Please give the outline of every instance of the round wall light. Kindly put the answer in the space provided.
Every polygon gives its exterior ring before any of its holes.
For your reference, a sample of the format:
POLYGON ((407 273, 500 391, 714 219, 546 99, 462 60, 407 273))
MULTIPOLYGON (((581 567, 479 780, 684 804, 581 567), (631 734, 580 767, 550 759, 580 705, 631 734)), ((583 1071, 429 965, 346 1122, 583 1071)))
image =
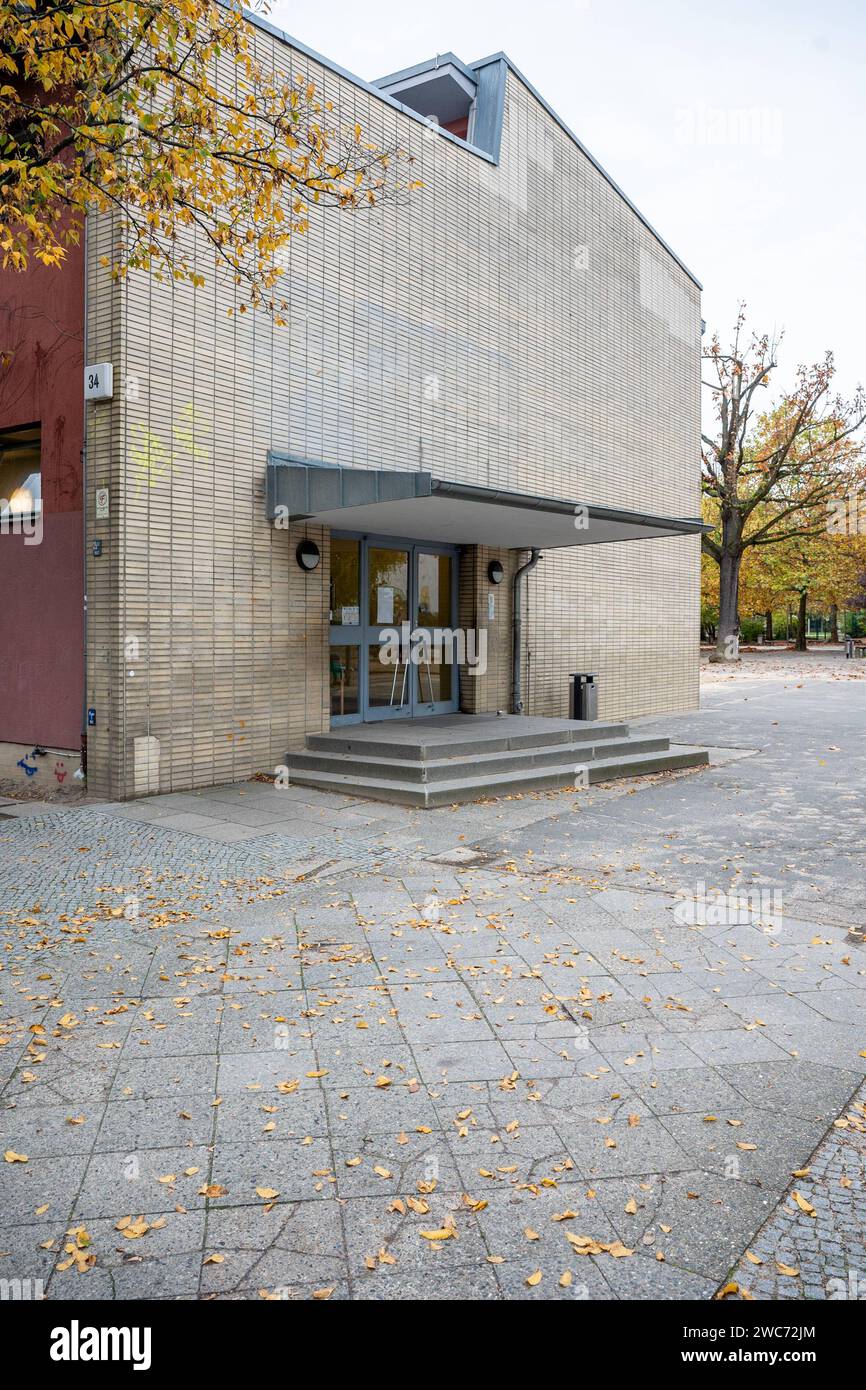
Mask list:
POLYGON ((489 563, 487 572, 490 583, 497 585, 501 583, 504 577, 504 570, 502 564, 498 560, 494 560, 489 563))
POLYGON ((312 540, 304 539, 298 545, 296 549, 296 561, 305 572, 313 572, 320 564, 320 553, 318 547, 312 540))

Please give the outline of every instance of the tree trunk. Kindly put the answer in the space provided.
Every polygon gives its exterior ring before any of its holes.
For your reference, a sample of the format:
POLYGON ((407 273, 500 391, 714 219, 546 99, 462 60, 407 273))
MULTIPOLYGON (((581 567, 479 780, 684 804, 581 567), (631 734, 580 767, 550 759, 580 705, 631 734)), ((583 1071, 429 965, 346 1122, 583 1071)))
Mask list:
POLYGON ((807 613, 808 591, 804 590, 800 592, 799 599, 796 640, 794 648, 798 651, 807 651, 807 613))
POLYGON ((765 641, 771 644, 774 640, 773 615, 772 610, 768 609, 765 613, 765 641))
POLYGON ((739 630, 738 595, 741 554, 726 548, 721 554, 719 580, 719 618, 716 636, 716 649, 710 660, 716 662, 733 662, 739 660, 739 630))
POLYGON ((840 639, 839 636, 838 613, 838 605, 834 603, 830 605, 830 631, 829 640, 831 644, 838 644, 840 639))

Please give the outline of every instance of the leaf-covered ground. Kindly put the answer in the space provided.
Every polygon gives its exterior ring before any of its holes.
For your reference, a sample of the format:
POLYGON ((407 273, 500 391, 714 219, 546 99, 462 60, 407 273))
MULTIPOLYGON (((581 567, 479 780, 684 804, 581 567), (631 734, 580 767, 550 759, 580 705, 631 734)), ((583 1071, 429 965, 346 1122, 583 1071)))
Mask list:
POLYGON ((0 828, 0 1185, 0 1278, 40 1281, 48 1298, 667 1298, 824 1295, 849 1276, 851 1232, 864 1232, 862 1183, 821 1157, 820 1180, 832 1186, 825 1210, 809 1181, 813 1152, 833 1125, 861 1167, 865 1138, 861 1086, 866 1068, 866 966, 862 839, 866 708, 859 682, 812 680, 803 670, 708 684, 702 713, 657 721, 674 738, 714 749, 709 770, 423 813, 257 782, 117 806, 5 806, 0 828), (778 1204, 822 1227, 806 1288, 789 1243, 774 1246, 778 1204), (848 1234, 831 1238, 837 1210, 848 1234))

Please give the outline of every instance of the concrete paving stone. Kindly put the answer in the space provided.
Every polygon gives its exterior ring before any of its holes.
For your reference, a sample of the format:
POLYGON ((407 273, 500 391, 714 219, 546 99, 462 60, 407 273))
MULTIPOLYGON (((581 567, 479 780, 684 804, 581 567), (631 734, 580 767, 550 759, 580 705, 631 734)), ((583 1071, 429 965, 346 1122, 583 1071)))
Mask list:
POLYGON ((414 1130, 405 1132, 406 1143, 401 1143, 398 1134, 353 1135, 336 1137, 333 1146, 337 1193, 340 1198, 414 1196, 423 1193, 424 1185, 430 1183, 447 1188, 456 1187, 461 1180, 447 1134, 440 1130, 427 1134, 420 1134, 414 1130))
POLYGON ((386 1013, 371 1014, 364 1021, 359 1015, 353 1022, 343 1012, 328 1020, 308 1020, 312 1040, 320 1068, 327 1069, 328 1085, 336 1086, 349 1082, 373 1080, 383 1071, 397 1081, 398 1074, 410 1079, 418 1074, 412 1051, 398 1022, 386 1013), (359 1027, 357 1023, 368 1020, 368 1027, 359 1027))
POLYGON ((542 1268, 535 1255, 531 1253, 508 1257, 503 1264, 496 1265, 495 1270, 502 1297, 509 1300, 578 1302, 614 1300, 617 1296, 607 1278, 600 1262, 619 1263, 610 1256, 597 1257, 575 1256, 567 1249, 548 1269, 542 1268), (542 1279, 536 1286, 530 1286, 527 1282, 541 1267, 542 1279), (560 1279, 567 1271, 572 1275, 572 1283, 567 1287, 560 1286, 560 1279))
POLYGON ((590 1263, 588 1257, 577 1254, 567 1238, 568 1234, 589 1236, 600 1242, 611 1243, 618 1237, 615 1228, 599 1201, 587 1194, 595 1190, 584 1181, 575 1181, 557 1188, 539 1188, 533 1191, 517 1186, 492 1191, 490 1183, 478 1179, 471 1190, 472 1197, 488 1201, 487 1207, 478 1213, 478 1222, 490 1252, 503 1257, 506 1264, 530 1262, 530 1270, 541 1267, 550 1278, 555 1274, 557 1279, 564 1268, 571 1267, 576 1283, 590 1263))
POLYGON ((439 1125, 444 1128, 452 1126, 459 1112, 469 1108, 478 1123, 491 1130, 516 1120, 525 1124, 548 1123, 539 1103, 528 1100, 528 1085, 522 1082, 520 1093, 502 1092, 497 1082, 471 1082, 441 1083, 430 1087, 429 1092, 432 1099, 439 1125), (503 1111, 495 1112, 495 1099, 499 1095, 503 1101, 513 1100, 503 1111))
MULTIPOLYGON (((472 1002, 467 1001, 462 1011, 447 1005, 438 1007, 432 999, 429 1003, 430 1014, 411 1012, 400 1015, 400 1029, 408 1044, 413 1048, 427 1044, 461 1044, 466 1051, 471 1051, 477 1043, 491 1042, 494 1037, 494 1031, 472 1002)), ((465 990, 461 997, 466 999, 465 990)))
MULTIPOLYGON (((277 1291, 280 1297, 275 1301, 308 1301, 325 1299, 331 1302, 350 1301, 352 1296, 348 1281, 341 1280, 336 1282, 332 1280, 328 1284, 302 1283, 281 1286, 277 1291)), ((229 1292, 209 1294, 208 1299, 216 1302, 231 1301, 249 1301, 262 1302, 264 1292, 251 1286, 247 1288, 233 1290, 229 1292)), ((267 1290, 269 1294, 273 1291, 267 1290)))
MULTIPOLYGON (((664 1070, 655 1075, 642 1073, 634 1078, 634 1088, 655 1115, 663 1119, 668 1115, 685 1113, 716 1114, 724 1118, 737 1116, 743 1107, 745 1096, 736 1086, 735 1078, 730 1076, 736 1067, 725 1067, 718 1071, 704 1064, 689 1067, 664 1070)), ((742 1064, 748 1071, 763 1064, 742 1064)))
POLYGON ((285 1038, 288 1046, 275 1049, 252 1050, 244 1052, 221 1052, 217 1060, 217 1093, 222 1094, 244 1089, 254 1084, 261 1084, 266 1090, 281 1081, 298 1081, 301 1088, 318 1089, 318 1080, 309 1074, 319 1071, 317 1059, 309 1043, 303 1039, 285 1038))
POLYGON ((683 976, 723 998, 729 1005, 739 997, 746 997, 765 992, 765 978, 750 965, 722 955, 705 954, 697 951, 692 953, 679 952, 677 958, 681 962, 683 976))
MULTIPOLYGON (((560 1122, 556 1128, 568 1152, 581 1172, 589 1178, 634 1174, 657 1169, 676 1171, 691 1166, 689 1152, 662 1122, 638 1109, 639 1124, 630 1123, 628 1114, 615 1115, 610 1124, 601 1124, 595 1119, 583 1118, 560 1122)), ((603 1116, 610 1112, 601 1106, 599 1113, 603 1116)))
POLYGON ((25 1163, 4 1163, 0 1183, 0 1193, 4 1222, 10 1225, 32 1225, 44 1221, 46 1216, 37 1214, 37 1209, 47 1206, 54 1220, 63 1220, 72 1209, 75 1198, 88 1164, 87 1155, 52 1155, 48 1157, 30 1157, 26 1148, 22 1151, 29 1161, 25 1163))
POLYGON ((598 1049, 589 1033, 579 1033, 575 1029, 575 1035, 570 1039, 503 1039, 503 1045, 506 1049, 514 1069, 520 1078, 536 1080, 575 1076, 576 1069, 581 1076, 587 1073, 593 1073, 608 1065, 606 1057, 598 1049))
POLYGON ((565 1186, 581 1181, 581 1173, 556 1128, 544 1125, 526 1128, 488 1130, 479 1125, 473 1127, 471 1115, 459 1128, 467 1131, 464 1137, 455 1123, 446 1131, 449 1143, 463 1182, 474 1191, 479 1185, 511 1187, 523 1184, 541 1184, 552 1181, 565 1186))
POLYGON ((511 1074, 514 1068, 511 1056, 500 1041, 481 1041, 472 1043, 471 1049, 460 1043, 438 1042, 413 1044, 413 1053, 417 1063, 419 1078, 431 1085, 446 1081, 489 1080, 502 1078, 511 1074))
POLYGON ((548 1082, 536 1083, 536 1088, 544 1094, 540 1108, 551 1124, 567 1123, 574 1120, 594 1119, 600 1115, 615 1118, 634 1114, 650 1115, 650 1108, 627 1079, 606 1068, 589 1074, 582 1073, 548 1082))
POLYGON ((434 1260, 410 1268, 404 1259, 394 1268, 386 1263, 377 1263, 373 1272, 364 1268, 355 1274, 353 1280, 353 1299, 361 1301, 493 1301, 501 1298, 501 1287, 492 1267, 483 1262, 476 1265, 461 1265, 459 1270, 450 1269, 438 1255, 434 1260))
POLYGON ((689 1046, 698 1057, 716 1068, 729 1064, 745 1062, 781 1061, 787 1056, 784 1048, 769 1037, 763 1029, 757 1028, 749 1032, 744 1027, 721 1030, 711 1030, 693 1033, 689 1038, 689 1046))
POLYGON ((216 1053, 205 1053, 198 1056, 143 1058, 122 1056, 112 1081, 110 1095, 111 1100, 131 1099, 148 1100, 163 1097, 176 1098, 188 1093, 200 1096, 214 1094, 217 1069, 216 1053))
POLYGON ((50 1211, 39 1218, 34 1218, 33 1223, 0 1226, 0 1301, 5 1301, 13 1295, 17 1286, 22 1297, 37 1298, 44 1296, 53 1270, 63 1246, 63 1238, 68 1226, 65 1213, 52 1220, 50 1211), (2 1292, 4 1279, 12 1286, 9 1294, 2 1292), (22 1281, 19 1287, 12 1281, 22 1281), (50 1249, 44 1248, 50 1241, 50 1249))
POLYGON ((779 1126, 777 1113, 741 1105, 734 1117, 720 1117, 718 1121, 709 1123, 700 1114, 666 1115, 663 1123, 690 1158, 693 1166, 751 1181, 771 1182, 777 1177, 803 1165, 826 1128, 823 1121, 805 1120, 786 1115, 784 1127, 779 1126), (738 1118, 742 1123, 734 1129, 726 1122, 727 1118, 738 1118), (744 1144, 754 1144, 754 1149, 740 1148, 744 1144))
MULTIPOLYGON (((96 1266, 80 1274, 74 1265, 66 1271, 54 1270, 48 1296, 53 1300, 164 1298, 197 1294, 201 1270, 204 1229, 204 1211, 183 1213, 156 1211, 142 1212, 122 1212, 118 1217, 92 1220, 85 1226, 91 1241, 88 1251, 96 1255, 96 1266), (143 1236, 130 1240, 117 1227, 117 1221, 130 1216, 143 1216, 150 1228, 143 1236)), ((59 1263, 69 1256, 61 1255, 59 1263)))
POLYGON ((718 1281, 772 1210, 778 1193, 752 1183, 694 1169, 681 1172, 647 1173, 641 1176, 613 1177, 593 1181, 597 1198, 624 1244, 654 1259, 658 1249, 670 1265, 718 1281))
POLYGON ((317 964, 303 964, 303 983, 310 994, 362 987, 373 988, 387 983, 380 968, 371 955, 367 954, 362 947, 347 945, 341 956, 335 952, 332 960, 317 964))
POLYGON ((164 1260, 144 1260, 110 1269, 91 1268, 73 1280, 74 1268, 52 1279, 50 1298, 65 1301, 135 1301, 157 1299, 166 1300, 197 1299, 201 1254, 176 1255, 164 1260))
POLYGON ((556 1126, 559 1122, 584 1117, 592 1117, 604 1111, 612 1114, 619 1111, 630 1113, 646 1109, 628 1081, 606 1066, 596 1071, 576 1071, 570 1076, 521 1081, 522 1092, 497 1092, 491 1096, 490 1109, 499 1125, 517 1119, 522 1123, 548 1123, 556 1126))
POLYGON ((19 1065, 19 1059, 22 1055, 24 1043, 24 1038, 21 1034, 13 1041, 12 1035, 13 1031, 7 1024, 7 1036, 9 1037, 11 1046, 7 1045, 7 1050, 0 1064, 0 1097, 15 1076, 19 1065))
POLYGON ((87 1154, 93 1147, 105 1107, 101 1104, 86 1113, 75 1113, 67 1106, 39 1106, 35 1107, 5 1106, 0 1109, 0 1153, 9 1150, 26 1153, 33 1158, 41 1158, 53 1155, 87 1154), (74 1120, 84 1123, 70 1123, 74 1120))
POLYGON ((175 809, 161 818, 159 824, 161 829, 171 829, 199 835, 203 832, 209 832, 216 829, 215 816, 207 814, 207 807, 202 807, 201 803, 197 803, 194 809, 175 809))
POLYGON ((711 1277, 678 1267, 668 1261, 660 1262, 637 1251, 633 1257, 602 1261, 602 1257, 596 1257, 596 1262, 602 1270, 604 1277, 618 1299, 632 1301, 708 1300, 714 1296, 717 1282, 711 1277))
POLYGON ((223 1001, 219 1031, 219 1048, 231 1053, 276 1051, 285 1051, 310 1042, 311 1022, 305 1015, 308 1011, 306 993, 300 990, 261 993, 233 994, 223 1001))
POLYGON ((692 1046, 696 1034, 690 1035, 687 1042, 681 1035, 670 1032, 661 1025, 646 1023, 642 1025, 613 1026, 595 1029, 592 1034, 593 1044, 612 1068, 635 1085, 641 1075, 657 1076, 666 1071, 693 1067, 698 1061, 692 1046))
POLYGON ((652 980, 631 976, 622 981, 621 987, 635 998, 647 1002, 647 1006, 658 1012, 657 1017, 670 1026, 675 1025, 678 1009, 664 1006, 683 1004, 698 1015, 719 1004, 719 996, 712 992, 713 981, 698 981, 681 970, 669 970, 653 975, 652 980))
MULTIPOLYGON (((368 986, 336 987, 330 984, 308 989, 309 1010, 317 1017, 330 1022, 335 1019, 354 1022, 361 1020, 380 1029, 387 1026, 389 1015, 393 1009, 393 1003, 386 985, 378 983, 368 986)), ((345 1024, 337 1022, 336 1026, 341 1027, 345 1024)))
POLYGON ((429 932, 402 930, 399 936, 391 929, 373 926, 365 929, 365 942, 381 972, 391 974, 394 970, 401 971, 412 968, 420 970, 429 965, 443 967, 447 961, 449 949, 447 938, 440 939, 429 932))
POLYGON ((257 1205, 263 1200, 255 1192, 259 1186, 279 1192, 278 1202, 321 1200, 335 1195, 334 1172, 330 1144, 321 1138, 279 1139, 271 1141, 266 1137, 250 1141, 219 1141, 214 1147, 210 1182, 227 1188, 226 1195, 210 1199, 217 1206, 257 1205))
POLYGON ((207 1146, 186 1146, 179 1147, 151 1148, 95 1154, 89 1161, 75 1198, 74 1221, 92 1221, 97 1218, 144 1212, 172 1212, 178 1203, 191 1210, 203 1207, 205 1199, 198 1195, 198 1190, 208 1179, 210 1150, 207 1146), (174 1174, 175 1182, 165 1183, 158 1180, 174 1174), (187 1169, 197 1169, 194 1173, 187 1174, 187 1169))
POLYGON ((223 1002, 220 996, 179 994, 171 998, 154 998, 138 1011, 136 1020, 130 1029, 123 1061, 132 1061, 146 1048, 148 1057, 197 1055, 216 1051, 223 1002), (189 1002, 176 1003, 178 998, 189 1002))
POLYGON ((280 1203, 269 1205, 212 1208, 207 1215, 206 1254, 222 1254, 224 1262, 201 1265, 202 1294, 263 1287, 272 1293, 309 1283, 313 1273, 322 1286, 346 1279, 346 1256, 343 1238, 340 1204, 332 1198, 314 1202, 280 1203))
POLYGON ((137 998, 107 997, 103 994, 85 999, 73 988, 64 993, 62 1009, 56 1009, 33 1022, 40 1022, 46 1031, 36 1039, 39 1050, 46 1055, 86 1064, 102 1053, 121 1048, 137 1018, 139 1010, 137 998), (68 1028, 61 1025, 59 1019, 69 1017, 75 1020, 68 1028))
POLYGON ((250 1087, 233 1090, 221 1096, 219 1105, 215 1107, 217 1141, 253 1142, 260 1139, 269 1142, 285 1139, 302 1139, 308 1136, 323 1137, 329 1134, 325 1098, 319 1088, 314 1086, 300 1087, 288 1095, 280 1092, 273 1083, 253 1083, 250 1087), (274 1129, 265 1129, 272 1124, 274 1129))
POLYGON ((196 828, 189 826, 179 826, 178 829, 186 831, 215 844, 232 844, 255 843, 264 834, 272 834, 277 827, 259 827, 235 825, 214 817, 202 823, 196 828))
POLYGON ((138 997, 145 999, 162 996, 171 998, 191 991, 198 993, 207 990, 219 992, 223 987, 222 978, 226 968, 226 941, 202 942, 190 937, 176 944, 161 946, 153 955, 146 974, 139 987, 138 997))
POLYGON ((29 1110, 60 1105, 69 1106, 72 1113, 78 1113, 86 1106, 100 1106, 107 1100, 120 1053, 105 1053, 100 1055, 110 1059, 92 1066, 77 1065, 56 1053, 49 1055, 44 1063, 33 1065, 28 1061, 24 1062, 7 1081, 3 1089, 3 1103, 14 1103, 21 1110, 29 1110))
POLYGON ((210 1091, 204 1094, 188 1092, 177 1095, 147 1099, 131 1098, 112 1101, 105 1107, 94 1141, 95 1152, 139 1152, 150 1147, 179 1147, 183 1145, 208 1145, 212 1140, 214 1125, 213 1097, 210 1091))
MULTIPOLYGON (((420 1125, 438 1129, 440 1125, 438 1107, 427 1087, 417 1082, 410 1090, 405 1077, 395 1076, 388 1087, 376 1086, 373 1078, 362 1078, 367 1084, 352 1083, 350 1087, 335 1088, 326 1084, 330 1078, 324 1080, 329 1126, 336 1142, 342 1142, 342 1137, 357 1134, 395 1134, 402 1130, 414 1130, 420 1125)), ((390 1080, 391 1068, 383 1077, 390 1080)))
POLYGON ((419 1194, 401 1193, 403 1210, 393 1209, 394 1197, 354 1197, 343 1205, 343 1224, 350 1271, 353 1278, 358 1281, 358 1296, 370 1296, 361 1290, 373 1288, 377 1297, 390 1271, 400 1276, 389 1280, 390 1287, 402 1287, 404 1280, 421 1281, 428 1275, 439 1280, 453 1279, 455 1294, 460 1290, 463 1273, 484 1268, 488 1252, 476 1213, 465 1204, 461 1188, 441 1185, 435 1191, 419 1198, 430 1210, 417 1212, 406 1206, 405 1197, 419 1194), (455 1236, 436 1242, 422 1236, 420 1232, 444 1230, 451 1226, 457 1231, 455 1236), (397 1261, 395 1266, 381 1265, 378 1260, 379 1252, 383 1250, 397 1261), (368 1272, 367 1259, 376 1260, 377 1268, 368 1272))
POLYGON ((721 1073, 735 1090, 748 1102, 758 1108, 771 1109, 808 1120, 821 1119, 828 1125, 842 1109, 862 1078, 862 1071, 840 1069, 800 1059, 780 1060, 724 1066, 721 1073))

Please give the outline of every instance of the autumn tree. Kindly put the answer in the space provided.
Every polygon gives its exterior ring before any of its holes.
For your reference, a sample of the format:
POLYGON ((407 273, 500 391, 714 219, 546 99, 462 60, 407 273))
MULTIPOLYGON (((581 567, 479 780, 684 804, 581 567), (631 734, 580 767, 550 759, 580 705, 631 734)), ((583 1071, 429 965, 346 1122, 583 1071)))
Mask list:
POLYGON ((866 399, 860 389, 849 402, 831 391, 835 370, 832 352, 815 365, 798 367, 792 388, 770 410, 760 410, 760 393, 768 387, 777 363, 777 342, 748 333, 741 307, 730 348, 723 349, 716 335, 703 353, 716 420, 716 433, 702 435, 702 485, 705 496, 715 506, 718 523, 713 534, 703 536, 703 549, 719 565, 719 619, 714 660, 738 659, 738 601, 741 564, 747 548, 818 536, 827 530, 829 507, 836 497, 859 490, 863 481, 863 459, 855 435, 866 419, 866 399))
POLYGON ((280 75, 256 54, 255 32, 237 0, 24 0, 0 7, 0 266, 23 271, 33 258, 48 265, 61 264, 68 246, 79 239, 84 213, 117 211, 118 241, 111 263, 115 276, 134 268, 199 285, 203 277, 195 259, 196 232, 241 289, 242 305, 262 306, 279 318, 287 307, 278 290, 288 240, 306 229, 313 206, 358 209, 411 189, 406 152, 368 139, 358 124, 346 121, 302 74, 280 75))
MULTIPOLYGON (((762 615, 764 622, 765 641, 774 641, 773 613, 776 607, 790 598, 790 581, 786 563, 786 548, 783 544, 776 546, 760 546, 748 547, 744 550, 740 573, 738 602, 741 614, 762 615)), ((715 571, 717 582, 720 572, 714 561, 708 560, 715 571)))

